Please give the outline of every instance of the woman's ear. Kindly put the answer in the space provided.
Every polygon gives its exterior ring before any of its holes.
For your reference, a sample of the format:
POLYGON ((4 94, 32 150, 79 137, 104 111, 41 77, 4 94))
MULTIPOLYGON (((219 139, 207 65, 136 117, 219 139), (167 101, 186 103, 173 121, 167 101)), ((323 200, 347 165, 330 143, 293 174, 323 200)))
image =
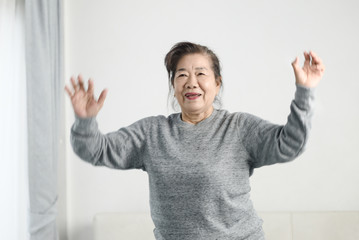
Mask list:
POLYGON ((220 76, 221 77, 217 77, 216 80, 216 85, 220 87, 222 83, 222 77, 220 76))
POLYGON ((217 96, 219 92, 222 84, 222 77, 221 76, 217 78, 216 78, 215 82, 216 80, 216 87, 217 89, 216 94, 217 96))

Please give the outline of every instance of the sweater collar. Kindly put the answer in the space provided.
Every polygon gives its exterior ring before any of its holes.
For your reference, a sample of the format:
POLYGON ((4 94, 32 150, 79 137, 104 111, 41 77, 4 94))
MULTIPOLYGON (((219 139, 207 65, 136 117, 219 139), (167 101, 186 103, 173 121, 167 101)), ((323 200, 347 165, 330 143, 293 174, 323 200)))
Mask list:
POLYGON ((218 110, 216 109, 214 109, 210 116, 201 121, 196 124, 194 124, 183 121, 181 117, 181 113, 177 113, 175 117, 176 123, 180 125, 181 126, 188 128, 197 128, 206 125, 214 119, 218 113, 218 110))

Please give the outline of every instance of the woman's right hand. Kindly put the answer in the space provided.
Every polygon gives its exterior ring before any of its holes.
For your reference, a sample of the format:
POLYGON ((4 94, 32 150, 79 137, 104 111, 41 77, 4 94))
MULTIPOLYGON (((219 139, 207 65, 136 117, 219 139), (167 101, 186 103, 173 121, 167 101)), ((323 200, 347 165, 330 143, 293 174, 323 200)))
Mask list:
POLYGON ((107 89, 104 89, 101 93, 98 100, 95 99, 93 94, 94 90, 94 83, 90 78, 88 81, 88 88, 86 92, 81 74, 78 77, 78 83, 75 82, 75 77, 71 77, 71 82, 73 87, 72 91, 66 84, 65 88, 71 100, 74 111, 76 115, 82 118, 95 117, 103 106, 107 93, 107 89))

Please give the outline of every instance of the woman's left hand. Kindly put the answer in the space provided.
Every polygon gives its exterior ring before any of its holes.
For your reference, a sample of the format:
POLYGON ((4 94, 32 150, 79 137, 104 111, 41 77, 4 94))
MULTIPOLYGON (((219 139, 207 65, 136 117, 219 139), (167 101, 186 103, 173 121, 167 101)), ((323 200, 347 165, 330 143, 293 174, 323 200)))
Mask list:
POLYGON ((322 62, 322 60, 313 52, 311 50, 308 54, 308 52, 304 52, 305 61, 303 67, 299 67, 299 61, 298 56, 292 63, 292 67, 293 67, 296 79, 296 83, 305 87, 312 88, 316 87, 320 81, 323 75, 325 68, 322 62))

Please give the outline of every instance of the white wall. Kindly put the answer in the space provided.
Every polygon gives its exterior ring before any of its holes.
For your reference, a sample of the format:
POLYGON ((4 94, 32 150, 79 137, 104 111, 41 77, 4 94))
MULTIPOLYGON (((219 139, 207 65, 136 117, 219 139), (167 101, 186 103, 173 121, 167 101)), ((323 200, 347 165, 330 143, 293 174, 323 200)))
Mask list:
MULTIPOLYGON (((109 89, 107 100, 97 119, 102 132, 114 131, 144 117, 161 114, 166 115, 172 113, 167 108, 168 84, 163 58, 174 43, 185 40, 207 45, 217 53, 222 63, 224 82, 224 108, 230 111, 246 111, 277 123, 285 123, 294 91, 294 77, 290 62, 299 54, 303 61, 302 52, 311 49, 317 52, 324 61, 327 69, 323 80, 317 89, 317 108, 310 140, 306 152, 294 162, 257 169, 251 178, 252 198, 257 210, 359 210, 359 173, 358 135, 359 131, 359 83, 357 73, 359 61, 358 33, 359 19, 359 2, 354 0, 328 1, 287 0, 257 1, 238 1, 180 0, 174 1, 116 0, 88 1, 65 1, 66 84, 71 75, 81 73, 87 78, 94 77, 97 96, 104 87, 109 89)), ((111 211, 138 211, 149 210, 147 173, 135 170, 119 171, 94 167, 82 161, 72 153, 72 148, 67 145, 67 225, 70 240, 92 240, 91 222, 95 213, 111 211)), ((67 98, 67 138, 74 119, 70 103, 67 98)))
POLYGON ((0 174, 0 211, 1 215, 0 222, 0 239, 23 240, 29 239, 28 228, 29 222, 27 218, 28 214, 28 202, 29 204, 27 165, 28 158, 27 145, 27 111, 26 107, 27 103, 25 52, 25 2, 22 0, 14 1, 0 1, 0 90, 0 107, 1 111, 0 126, 0 159, 1 163, 0 174))

